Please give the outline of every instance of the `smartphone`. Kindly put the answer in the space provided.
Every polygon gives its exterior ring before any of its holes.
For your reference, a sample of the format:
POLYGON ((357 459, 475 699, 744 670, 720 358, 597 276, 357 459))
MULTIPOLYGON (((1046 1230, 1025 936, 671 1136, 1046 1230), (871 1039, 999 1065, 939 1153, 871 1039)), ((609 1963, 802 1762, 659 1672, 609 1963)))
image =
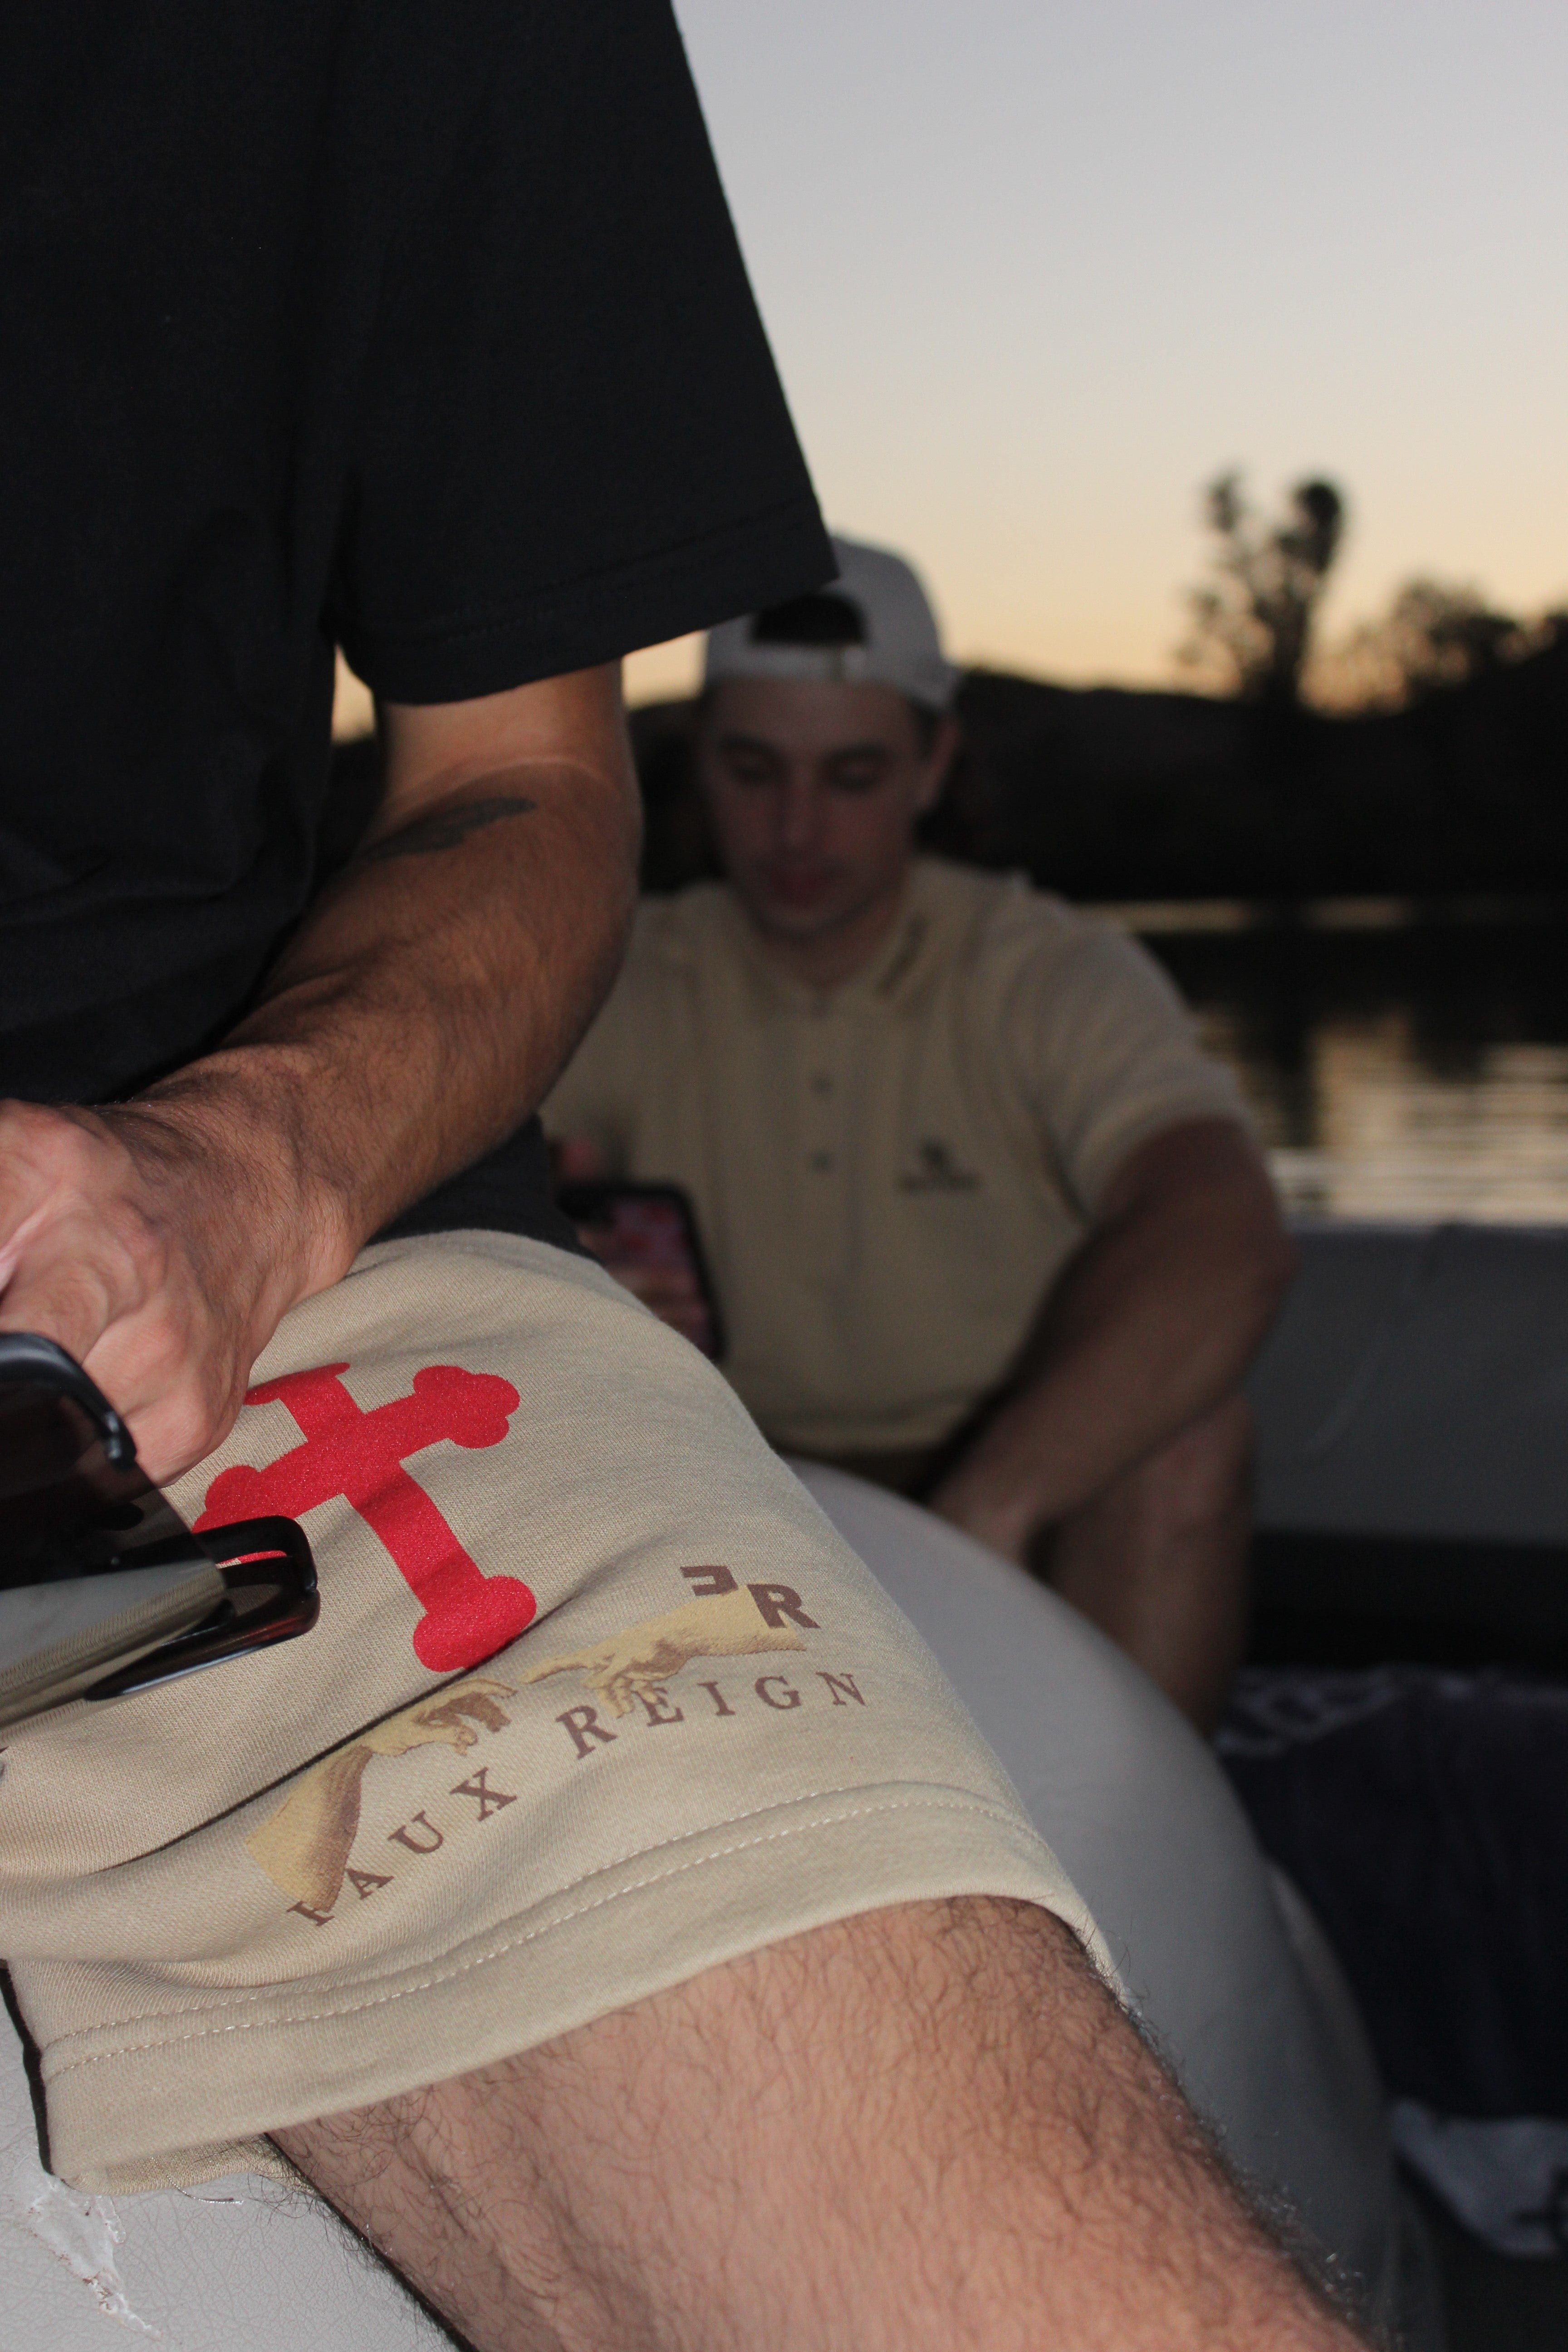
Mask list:
POLYGON ((578 1228, 587 1246, 629 1281, 637 1270, 673 1280, 673 1286, 689 1301, 678 1326, 712 1361, 721 1360, 726 1342, 720 1306, 703 1253, 693 1212, 685 1192, 673 1183, 605 1180, 566 1183, 558 1193, 559 1206, 578 1228))
POLYGON ((79 1697, 100 1702, 307 1633, 318 1615, 317 1580, 308 1540, 295 1521, 269 1517, 195 1534, 141 1469, 130 1431, 80 1366, 61 1348, 37 1334, 0 1334, 0 1729, 79 1697))

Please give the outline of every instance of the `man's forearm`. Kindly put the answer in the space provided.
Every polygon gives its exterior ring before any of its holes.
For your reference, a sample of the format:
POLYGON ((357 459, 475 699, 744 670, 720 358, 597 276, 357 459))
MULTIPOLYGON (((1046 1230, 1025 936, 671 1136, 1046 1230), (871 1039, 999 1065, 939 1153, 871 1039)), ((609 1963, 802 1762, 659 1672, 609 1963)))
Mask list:
POLYGON ((467 778, 375 837, 319 904, 279 961, 259 1003, 220 1050, 148 1091, 144 1116, 211 1137, 223 1154, 248 1156, 281 1199, 296 1204, 301 1295, 338 1277, 369 1233, 511 1130, 542 1097, 595 1010, 615 971, 634 899, 637 825, 634 787, 626 772, 543 759, 467 778))
POLYGON ((256 1359, 289 1307, 346 1273, 360 1244, 392 1216, 508 1132, 546 1091, 611 980, 634 899, 638 806, 615 671, 599 668, 457 705, 386 709, 387 795, 363 853, 312 909, 272 971, 258 1003, 221 1048, 126 1103, 93 1110, 17 1103, 0 1106, 0 1328, 45 1334, 79 1359, 128 1420, 149 1475, 163 1480, 204 1457, 233 1424, 256 1359))
POLYGON ((1021 1362, 1016 1385, 934 1497, 936 1507, 1016 1557, 1036 1531, 1066 1517, 1222 1398, 1237 1381, 1272 1319, 1289 1276, 1289 1251, 1260 1169, 1224 1139, 1207 1139, 1195 1124, 1187 1144, 1173 1139, 1164 1160, 1178 1166, 1174 1181, 1130 1185, 1059 1281, 1021 1362))

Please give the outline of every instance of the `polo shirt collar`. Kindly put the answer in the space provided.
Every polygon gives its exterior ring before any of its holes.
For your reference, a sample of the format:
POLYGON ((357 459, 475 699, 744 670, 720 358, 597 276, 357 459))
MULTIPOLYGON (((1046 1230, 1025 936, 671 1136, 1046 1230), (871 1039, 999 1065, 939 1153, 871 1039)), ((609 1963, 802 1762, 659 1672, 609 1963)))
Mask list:
POLYGON ((734 955, 748 977, 760 1011, 810 1016, 874 1014, 906 1003, 919 990, 935 961, 934 952, 946 913, 931 864, 919 859, 910 869, 900 910, 888 933, 867 965, 842 982, 828 988, 813 987, 792 977, 767 953, 737 897, 726 887, 719 895, 721 947, 734 955))

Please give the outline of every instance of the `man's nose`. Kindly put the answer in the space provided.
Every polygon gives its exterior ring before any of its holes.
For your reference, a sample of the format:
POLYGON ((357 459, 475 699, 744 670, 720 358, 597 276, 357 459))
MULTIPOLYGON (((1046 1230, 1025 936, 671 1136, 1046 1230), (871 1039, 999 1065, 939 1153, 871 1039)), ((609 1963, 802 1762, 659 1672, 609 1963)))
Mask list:
POLYGON ((778 803, 778 835, 780 846, 786 851, 798 854, 816 847, 820 828, 820 797, 810 776, 793 774, 785 781, 778 803))

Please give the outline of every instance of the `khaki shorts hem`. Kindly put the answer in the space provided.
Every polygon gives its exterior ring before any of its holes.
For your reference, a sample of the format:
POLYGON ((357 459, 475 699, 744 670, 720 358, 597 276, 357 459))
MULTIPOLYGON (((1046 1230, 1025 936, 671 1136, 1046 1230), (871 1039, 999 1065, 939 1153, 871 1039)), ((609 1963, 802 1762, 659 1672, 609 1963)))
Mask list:
POLYGON ((321 1979, 205 1999, 198 2009, 146 2019, 135 2042, 123 2026, 64 2034, 43 2050, 55 2170, 89 2193, 130 2193, 217 2177, 256 2162, 258 2135, 379 2101, 511 2057, 746 1953, 838 1918, 900 1903, 963 1895, 991 1895, 1035 1903, 1058 1915, 1111 1974, 1089 1914, 1048 1850, 1020 1818, 966 1790, 902 1785, 847 1790, 838 1801, 801 1800, 746 1817, 742 1837, 728 1826, 659 1850, 656 1870, 643 1855, 456 1947, 440 1967, 402 1971, 328 1995, 321 1979), (795 1866, 780 1866, 780 1843, 802 1841, 795 1866))

